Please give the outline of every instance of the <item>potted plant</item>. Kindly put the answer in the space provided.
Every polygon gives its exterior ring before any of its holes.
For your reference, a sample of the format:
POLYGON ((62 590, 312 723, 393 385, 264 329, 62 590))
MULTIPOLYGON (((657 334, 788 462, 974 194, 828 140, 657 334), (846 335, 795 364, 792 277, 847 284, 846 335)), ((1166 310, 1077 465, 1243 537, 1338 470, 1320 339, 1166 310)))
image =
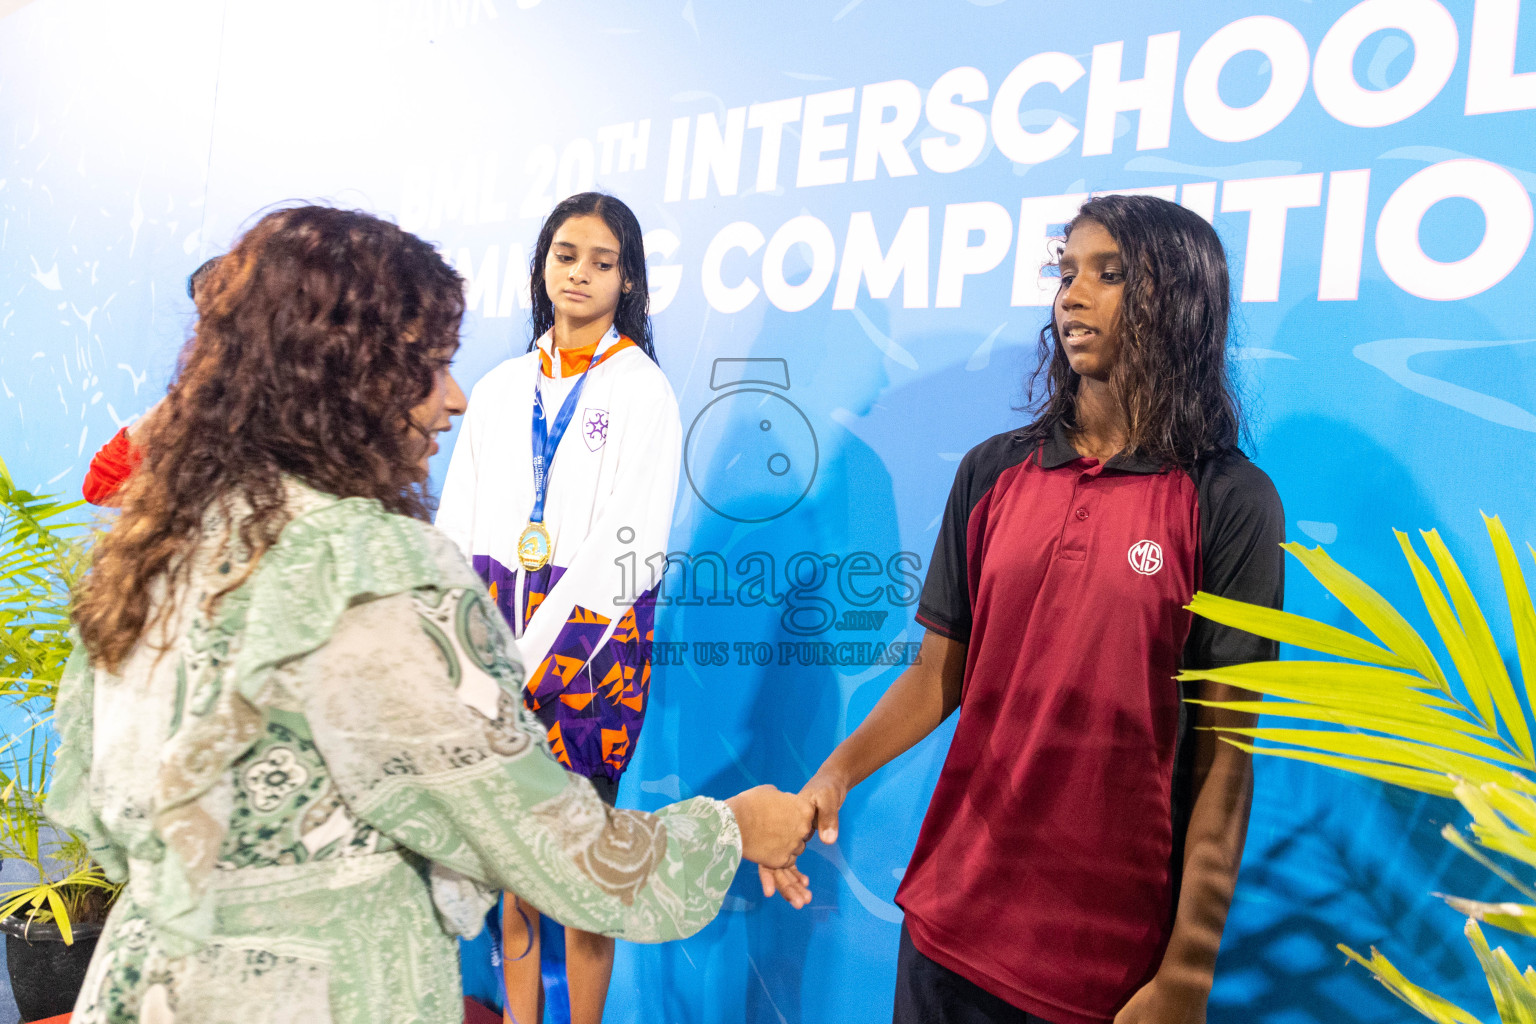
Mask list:
POLYGON ((11 734, 0 746, 0 858, 23 871, 25 878, 0 882, 0 930, 6 934, 7 962, 13 993, 24 1020, 38 1020, 71 1010, 108 908, 118 889, 90 859, 80 839, 51 827, 41 813, 56 741, 50 727, 59 681, 72 647, 69 620, 70 589, 84 565, 78 526, 66 517, 78 506, 19 489, 0 460, 0 702, 7 704, 11 734))
MULTIPOLYGON (((1536 968, 1521 972, 1503 948, 1490 948, 1480 925, 1536 936, 1536 885, 1518 873, 1536 863, 1536 744, 1528 707, 1536 704, 1536 609, 1517 554, 1499 518, 1485 518, 1508 604, 1521 683, 1503 659, 1483 610, 1447 546, 1434 530, 1422 534, 1439 579, 1402 531, 1396 534, 1450 664, 1445 666, 1405 617, 1382 596, 1318 548, 1284 546, 1371 633, 1370 639, 1301 616, 1197 593, 1189 608, 1210 619, 1327 656, 1327 660, 1278 661, 1183 673, 1180 680, 1210 679, 1237 686, 1273 699, 1211 703, 1311 727, 1265 724, 1255 729, 1223 729, 1223 739, 1243 749, 1336 768, 1393 785, 1457 800, 1471 815, 1470 837, 1451 824, 1441 830, 1445 839, 1518 892, 1527 902, 1485 903, 1447 895, 1446 902, 1467 918, 1463 931, 1487 979, 1500 1020, 1508 1024, 1536 1022, 1536 968)), ((1441 1024, 1479 1024, 1480 1017, 1415 984, 1374 948, 1368 958, 1341 944, 1341 950, 1422 1015, 1441 1024)))

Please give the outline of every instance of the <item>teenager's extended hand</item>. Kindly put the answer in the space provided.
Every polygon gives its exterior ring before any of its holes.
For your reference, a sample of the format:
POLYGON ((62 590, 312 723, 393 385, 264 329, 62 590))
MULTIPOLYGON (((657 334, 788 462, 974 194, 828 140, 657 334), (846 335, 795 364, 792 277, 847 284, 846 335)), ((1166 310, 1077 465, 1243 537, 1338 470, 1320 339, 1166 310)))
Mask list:
MULTIPOLYGON (((822 842, 829 845, 835 842, 838 834, 838 814, 847 793, 847 786, 832 772, 820 771, 801 789, 800 796, 808 802, 813 811, 812 825, 817 831, 822 842)), ((765 897, 772 897, 776 892, 798 910, 809 904, 812 898, 808 879, 792 862, 786 866, 774 867, 760 865, 759 874, 765 897)))
POLYGON ((822 843, 830 845, 836 841, 838 833, 838 819, 840 808, 847 795, 848 786, 833 774, 823 770, 817 772, 801 790, 800 795, 809 801, 814 809, 815 819, 814 823, 822 843))
POLYGON ((1114 1019, 1114 1024, 1206 1024, 1208 991, 1204 989, 1172 984, 1155 975, 1152 980, 1135 993, 1114 1019))
POLYGON ((795 858, 804 850, 805 842, 813 827, 814 811, 810 803, 802 796, 782 792, 770 785, 760 785, 725 801, 735 814, 742 837, 743 857, 764 866, 778 868, 793 865, 795 858))

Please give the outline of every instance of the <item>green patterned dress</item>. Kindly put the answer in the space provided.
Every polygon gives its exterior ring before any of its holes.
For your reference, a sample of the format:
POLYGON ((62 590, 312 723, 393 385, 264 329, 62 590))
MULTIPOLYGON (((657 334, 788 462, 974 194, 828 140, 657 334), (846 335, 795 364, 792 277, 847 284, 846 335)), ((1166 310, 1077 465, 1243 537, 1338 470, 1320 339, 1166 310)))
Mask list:
POLYGON ((587 781, 561 768, 520 698, 523 676, 504 623, 457 549, 433 528, 359 499, 338 500, 294 485, 291 523, 251 571, 227 525, 239 517, 215 510, 167 628, 149 631, 115 676, 92 668, 79 646, 59 691, 57 725, 63 739, 47 813, 83 836, 109 875, 128 884, 108 921, 75 1011, 75 1024, 140 1021, 146 1024, 460 1022, 462 1013, 455 935, 473 936, 500 889, 513 890, 564 924, 633 941, 662 941, 690 935, 714 917, 740 861, 740 836, 733 814, 719 801, 696 797, 651 814, 607 809, 587 781), (209 609, 208 597, 244 580, 209 609))

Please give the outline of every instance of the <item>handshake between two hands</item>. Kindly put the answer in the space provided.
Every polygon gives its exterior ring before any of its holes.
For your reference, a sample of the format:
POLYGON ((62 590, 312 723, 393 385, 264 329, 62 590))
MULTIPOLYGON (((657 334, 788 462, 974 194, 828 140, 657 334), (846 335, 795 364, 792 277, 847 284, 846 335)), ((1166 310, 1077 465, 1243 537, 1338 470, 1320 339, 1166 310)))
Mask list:
POLYGON ((741 833, 744 859, 757 863, 765 898, 779 893, 796 909, 804 907, 812 898, 808 877, 797 870, 796 860, 814 831, 823 843, 830 844, 836 840, 839 809, 846 795, 846 787, 818 773, 797 795, 781 792, 771 785, 760 785, 725 801, 735 814, 741 833))

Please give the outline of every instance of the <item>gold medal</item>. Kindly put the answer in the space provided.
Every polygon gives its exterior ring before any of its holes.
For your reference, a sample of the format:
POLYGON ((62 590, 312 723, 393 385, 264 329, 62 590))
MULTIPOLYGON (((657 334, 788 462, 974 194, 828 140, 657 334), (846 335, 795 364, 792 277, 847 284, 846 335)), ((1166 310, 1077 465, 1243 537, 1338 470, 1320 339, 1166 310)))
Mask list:
POLYGON ((517 549, 518 558, 521 565, 530 572, 543 568, 551 559, 551 542, 549 534, 542 522, 533 521, 529 523, 520 536, 517 549))

